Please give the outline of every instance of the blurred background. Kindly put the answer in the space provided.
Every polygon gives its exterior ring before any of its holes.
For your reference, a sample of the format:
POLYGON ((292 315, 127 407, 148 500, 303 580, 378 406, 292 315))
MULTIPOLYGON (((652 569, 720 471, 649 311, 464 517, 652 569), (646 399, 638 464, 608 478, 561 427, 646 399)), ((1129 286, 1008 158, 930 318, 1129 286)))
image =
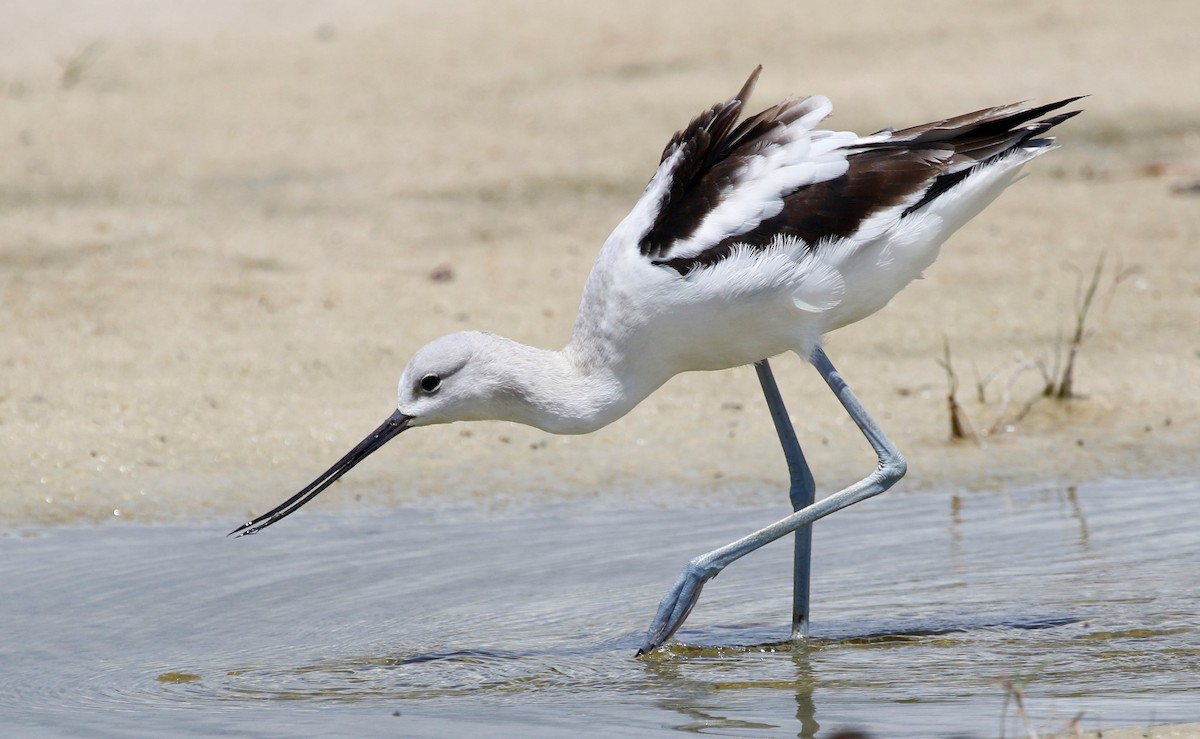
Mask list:
MULTIPOLYGON (((1057 131, 1062 148, 1029 167, 1029 176, 949 243, 937 265, 879 315, 830 337, 829 353, 911 460, 911 486, 968 486, 1194 471, 1200 379, 1197 183, 1200 178, 1200 60, 1193 39, 1200 12, 1189 0, 1162 0, 1151 7, 1122 2, 729 3, 725 2, 209 2, 5 0, 0 38, 0 518, 9 525, 114 519, 238 518, 270 507, 317 474, 389 414, 399 373, 414 349, 443 332, 481 327, 546 347, 567 341, 583 280, 605 236, 635 202, 670 135, 711 103, 731 96, 757 63, 765 67, 752 110, 791 94, 825 93, 835 102, 828 126, 868 133, 1003 103, 1087 94, 1085 113, 1057 131), (1037 404, 1011 424, 1041 385, 1039 371, 1019 368, 1062 360, 1079 296, 1103 253, 1107 257, 1076 370, 1075 402, 1037 404), (949 443, 943 339, 951 349, 962 404, 983 442, 949 443)), ((591 437, 560 438, 500 423, 422 430, 372 458, 314 505, 499 505, 548 497, 643 496, 759 503, 772 500, 785 473, 752 373, 742 369, 678 378, 624 420, 591 437)), ((786 358, 776 368, 823 489, 858 479, 874 460, 813 372, 786 358)))
MULTIPOLYGON (((858 726, 874 736, 1034 735, 1124 726, 1196 720, 1196 490, 1200 373, 1200 6, 1193 0, 646 2, 0 0, 0 624, 0 723, 23 736, 162 735, 651 736, 683 731, 778 737, 858 726), (655 605, 686 559, 784 515, 787 471, 751 369, 679 376, 613 426, 584 437, 556 437, 505 423, 413 430, 361 465, 298 516, 263 536, 231 542, 223 534, 304 486, 392 412, 399 373, 416 348, 446 332, 477 327, 550 348, 568 341, 581 288, 601 243, 638 198, 670 136, 705 108, 734 94, 757 64, 764 65, 752 112, 790 95, 827 94, 835 105, 827 127, 870 133, 1020 100, 1046 102, 1083 94, 1084 113, 1055 130, 1061 145, 945 246, 938 263, 876 316, 828 336, 827 352, 911 464, 894 491, 816 525, 813 642, 787 643, 791 546, 765 547, 710 584, 677 643, 647 660, 632 659, 655 605), (1058 400, 1073 337, 1081 323, 1069 390, 1058 400)), ((787 356, 773 365, 822 495, 863 477, 876 459, 815 372, 787 356)))

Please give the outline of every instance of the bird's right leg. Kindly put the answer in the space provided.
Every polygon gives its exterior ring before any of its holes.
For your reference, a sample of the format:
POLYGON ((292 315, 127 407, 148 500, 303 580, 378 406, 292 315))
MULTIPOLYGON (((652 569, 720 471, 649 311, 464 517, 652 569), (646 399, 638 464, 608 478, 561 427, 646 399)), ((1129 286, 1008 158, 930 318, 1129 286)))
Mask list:
POLYGON ((769 543, 836 511, 886 491, 905 474, 907 467, 904 458, 866 411, 821 349, 817 348, 810 357, 811 361, 876 452, 878 460, 877 468, 866 478, 781 520, 732 543, 691 560, 673 587, 661 603, 638 655, 644 654, 661 645, 682 625, 697 601, 704 583, 722 571, 727 565, 769 543))
MULTIPOLYGON (((782 447, 789 471, 790 485, 790 500, 794 511, 799 511, 815 502, 815 482, 797 438, 768 361, 764 359, 754 365, 782 447)), ((812 528, 807 526, 796 530, 794 546, 792 639, 802 639, 808 637, 809 615, 809 600, 811 573, 812 528)))

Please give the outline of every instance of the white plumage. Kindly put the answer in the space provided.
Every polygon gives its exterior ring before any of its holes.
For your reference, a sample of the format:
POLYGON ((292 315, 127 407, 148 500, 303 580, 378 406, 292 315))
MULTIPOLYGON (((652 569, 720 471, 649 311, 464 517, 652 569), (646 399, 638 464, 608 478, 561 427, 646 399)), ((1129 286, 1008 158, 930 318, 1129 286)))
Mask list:
MULTIPOLYGON (((369 454, 406 429, 423 425, 490 419, 513 421, 561 434, 587 433, 615 421, 677 373, 756 364, 797 484, 797 464, 806 468, 764 360, 790 351, 815 364, 879 454, 880 466, 869 478, 760 532, 693 561, 659 611, 644 648, 660 645, 686 619, 703 583, 730 561, 831 511, 886 490, 904 471, 903 460, 847 389, 820 348, 821 335, 873 314, 934 262, 942 243, 1010 185, 1027 162, 1053 147, 1044 133, 1076 112, 1042 117, 1075 99, 1038 107, 1002 106, 899 131, 889 129, 867 136, 815 129, 833 109, 824 96, 787 100, 737 124, 758 75, 757 69, 737 96, 712 107, 673 137, 640 199, 604 243, 585 286, 571 340, 558 352, 530 347, 487 332, 460 332, 437 339, 418 351, 400 377, 396 413, 334 466, 283 504, 234 531, 251 534, 296 511, 369 454)), ((797 573, 809 565, 797 548, 797 573)))

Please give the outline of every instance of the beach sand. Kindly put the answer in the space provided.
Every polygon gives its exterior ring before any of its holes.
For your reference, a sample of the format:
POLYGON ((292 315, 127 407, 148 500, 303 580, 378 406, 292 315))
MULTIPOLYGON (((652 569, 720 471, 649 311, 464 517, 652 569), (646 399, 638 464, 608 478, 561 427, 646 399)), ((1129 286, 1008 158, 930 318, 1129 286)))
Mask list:
MULTIPOLYGON (((1185 190, 1200 178, 1200 61, 1193 44, 1200 8, 1188 0, 1158 1, 1153 12, 1120 2, 757 4, 694 2, 580 4, 224 2, 203 5, 128 0, 94 3, 10 2, 0 41, 0 521, 9 526, 112 520, 243 519, 273 506, 327 467, 392 412, 396 379, 412 352, 441 333, 477 327, 550 348, 566 343, 583 281, 604 238, 637 199, 670 135, 702 109, 734 93, 757 63, 766 67, 751 109, 791 94, 826 93, 836 106, 827 126, 869 132, 1003 103, 1087 94, 1085 113, 1058 130, 1061 148, 1027 167, 1028 176, 949 242, 937 264, 875 317, 827 337, 829 355, 911 462, 903 488, 995 489, 1005 485, 1195 473, 1200 428, 1200 197, 1185 190), (978 443, 950 441, 942 341, 950 345, 962 403, 978 431, 1015 414, 1043 383, 1035 369, 1016 377, 1006 415, 999 400, 1022 362, 1054 362, 1073 326, 1078 291, 1103 254, 1104 269, 1074 376, 1079 400, 1036 402, 1024 418, 978 443), (993 373, 986 404, 977 402, 976 380, 993 373)), ((764 503, 781 497, 786 473, 753 373, 740 369, 678 377, 620 422, 591 436, 568 438, 501 423, 414 430, 361 466, 313 505, 498 506, 598 496, 623 504, 764 503)), ((822 491, 831 491, 869 472, 874 458, 814 371, 786 356, 774 365, 822 491)))

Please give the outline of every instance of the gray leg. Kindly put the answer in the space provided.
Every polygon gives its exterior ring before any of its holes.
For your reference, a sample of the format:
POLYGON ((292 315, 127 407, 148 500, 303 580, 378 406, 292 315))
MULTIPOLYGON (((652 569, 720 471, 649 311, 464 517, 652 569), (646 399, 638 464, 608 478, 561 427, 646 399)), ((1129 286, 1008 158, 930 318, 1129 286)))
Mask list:
MULTIPOLYGON (((799 511, 815 502, 815 482, 794 431, 768 361, 764 360, 754 365, 787 461, 790 480, 790 499, 794 511, 799 511)), ((812 528, 806 526, 795 531, 793 607, 791 639, 803 639, 808 636, 812 535, 812 528)))
POLYGON ((643 654, 663 644, 684 622, 697 601, 704 583, 716 575, 732 562, 827 515, 885 491, 905 474, 906 464, 902 456, 886 437, 878 425, 867 413, 822 350, 818 348, 814 352, 811 361, 874 449, 878 458, 878 466, 868 477, 775 523, 734 542, 691 560, 673 587, 661 603, 639 654, 643 654))

